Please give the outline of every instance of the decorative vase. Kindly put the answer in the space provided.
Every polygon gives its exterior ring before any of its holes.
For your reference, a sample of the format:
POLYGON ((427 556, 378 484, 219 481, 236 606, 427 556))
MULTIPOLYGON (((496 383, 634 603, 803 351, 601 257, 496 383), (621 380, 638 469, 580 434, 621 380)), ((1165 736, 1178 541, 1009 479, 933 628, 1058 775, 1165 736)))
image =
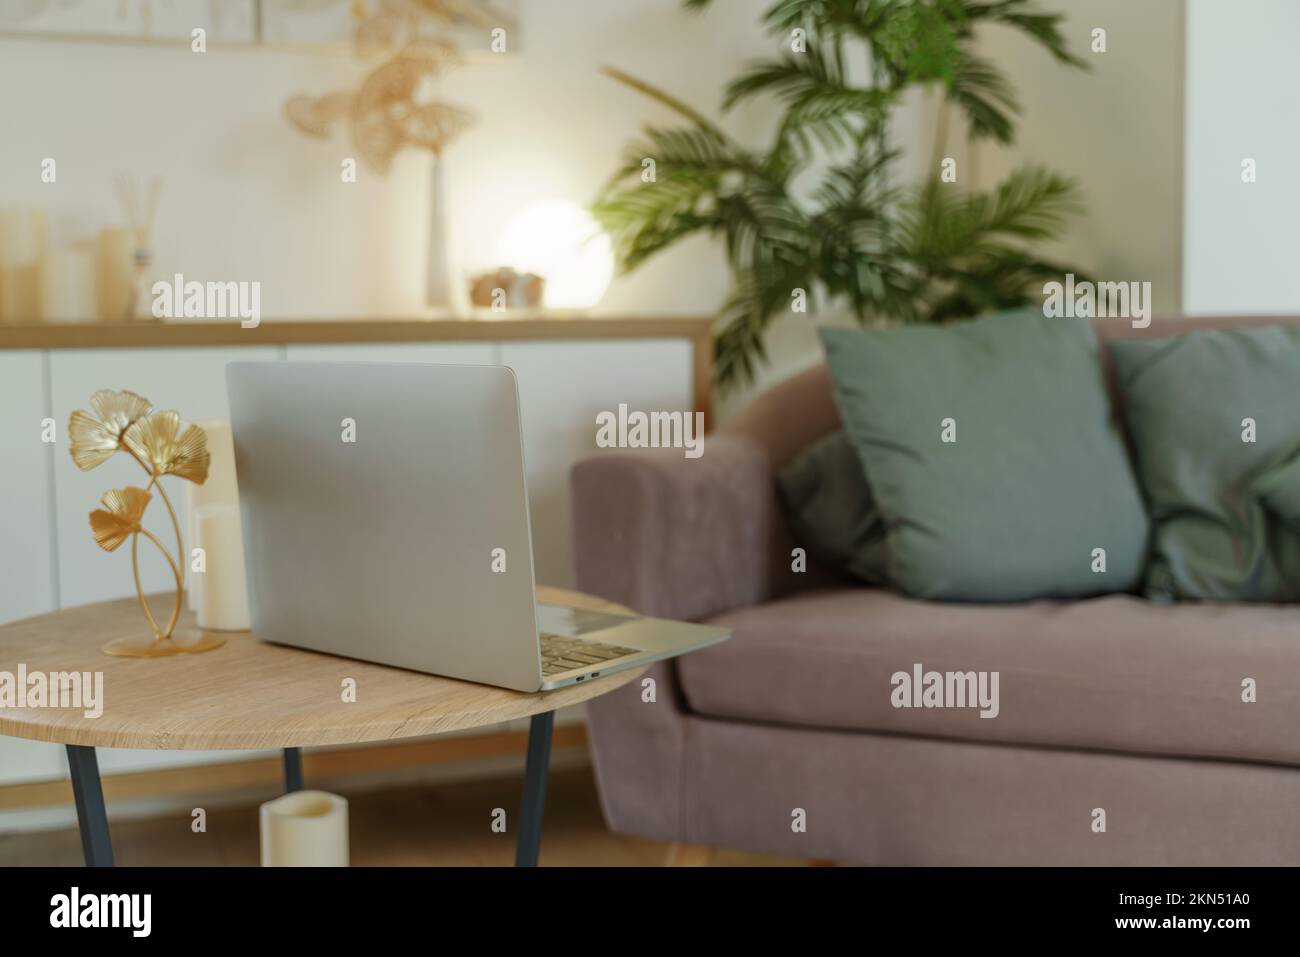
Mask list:
POLYGON ((446 192, 444 162, 440 156, 435 155, 432 162, 431 187, 431 214, 426 269, 426 301, 429 306, 446 311, 454 316, 462 312, 458 307, 448 236, 446 192))

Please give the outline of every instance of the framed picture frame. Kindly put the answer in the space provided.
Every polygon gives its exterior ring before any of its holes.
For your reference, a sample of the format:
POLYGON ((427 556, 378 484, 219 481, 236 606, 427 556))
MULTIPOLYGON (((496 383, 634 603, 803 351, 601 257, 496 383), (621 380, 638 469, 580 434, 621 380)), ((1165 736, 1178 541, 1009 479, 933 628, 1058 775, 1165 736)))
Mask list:
POLYGON ((0 0, 0 34, 44 39, 150 43, 172 45, 191 43, 195 28, 203 28, 208 44, 249 45, 257 40, 258 0, 66 0, 0 0))
POLYGON ((380 51, 401 46, 416 30, 421 37, 447 40, 467 56, 518 51, 522 0, 215 0, 0 0, 0 36, 96 42, 122 42, 172 46, 190 43, 195 28, 203 28, 210 48, 261 46, 322 53, 353 54, 361 38, 380 51))

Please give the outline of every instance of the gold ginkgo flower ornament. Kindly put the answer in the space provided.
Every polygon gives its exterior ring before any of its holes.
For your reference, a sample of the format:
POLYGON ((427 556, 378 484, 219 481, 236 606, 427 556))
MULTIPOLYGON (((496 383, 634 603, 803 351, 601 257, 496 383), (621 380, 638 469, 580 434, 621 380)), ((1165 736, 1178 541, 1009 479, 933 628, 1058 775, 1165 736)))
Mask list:
POLYGON ((91 411, 76 410, 69 419, 70 454, 75 465, 84 472, 97 467, 122 450, 150 475, 144 488, 132 486, 109 490, 101 499, 102 508, 90 512, 90 525, 96 544, 112 553, 130 538, 134 579, 138 601, 153 631, 152 638, 118 638, 102 647, 110 656, 153 657, 210 650, 225 644, 222 636, 191 630, 176 632, 184 595, 184 548, 176 512, 160 479, 172 475, 201 485, 207 480, 210 459, 205 432, 198 425, 184 425, 178 412, 171 410, 154 412, 148 399, 128 390, 99 390, 90 398, 91 411), (166 628, 160 628, 144 595, 139 572, 138 540, 142 535, 158 548, 172 572, 177 586, 173 610, 166 628), (156 492, 166 507, 175 534, 177 554, 174 559, 160 540, 143 525, 144 515, 156 492))
POLYGON ((131 391, 99 390, 92 395, 90 402, 94 415, 79 409, 71 415, 69 425, 72 459, 79 469, 89 470, 102 463, 120 449, 124 434, 131 425, 149 413, 151 406, 147 400, 131 391))
POLYGON ((200 485, 206 482, 210 461, 204 430, 195 425, 189 425, 182 433, 179 413, 171 410, 153 413, 132 423, 122 436, 122 443, 136 458, 149 466, 155 476, 175 475, 200 485))
POLYGON ((127 487, 120 489, 114 489, 104 494, 100 503, 105 507, 91 512, 90 522, 96 543, 105 550, 111 552, 117 549, 131 534, 138 533, 150 534, 141 525, 144 512, 152 497, 148 491, 135 487, 127 487))

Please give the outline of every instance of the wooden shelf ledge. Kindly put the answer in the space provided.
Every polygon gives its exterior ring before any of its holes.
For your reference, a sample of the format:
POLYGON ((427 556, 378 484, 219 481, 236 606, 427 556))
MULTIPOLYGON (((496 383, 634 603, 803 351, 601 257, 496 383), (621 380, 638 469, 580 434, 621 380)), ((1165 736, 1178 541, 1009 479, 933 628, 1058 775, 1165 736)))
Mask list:
POLYGON ((706 317, 598 317, 519 314, 500 318, 331 320, 265 320, 253 328, 243 328, 237 319, 218 321, 144 321, 120 324, 55 322, 19 325, 0 325, 0 350, 120 348, 463 341, 503 341, 662 338, 681 338, 708 344, 711 320, 706 317))

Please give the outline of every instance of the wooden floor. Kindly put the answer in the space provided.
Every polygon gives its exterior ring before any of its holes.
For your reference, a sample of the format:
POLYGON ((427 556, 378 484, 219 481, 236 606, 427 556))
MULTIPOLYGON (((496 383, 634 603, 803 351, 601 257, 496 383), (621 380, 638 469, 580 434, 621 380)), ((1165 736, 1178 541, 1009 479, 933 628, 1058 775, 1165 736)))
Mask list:
MULTIPOLYGON (((351 853, 353 866, 505 866, 514 863, 514 832, 521 781, 507 778, 480 782, 440 786, 420 785, 356 794, 340 791, 349 800, 351 853), (505 808, 510 829, 505 835, 491 832, 492 809, 505 808)), ((112 823, 112 834, 117 864, 125 866, 258 865, 258 808, 252 806, 210 811, 206 833, 192 833, 190 815, 112 823)), ((541 860, 543 866, 659 866, 667 860, 669 845, 612 835, 605 829, 590 768, 554 771, 550 779, 541 860)), ((78 866, 83 862, 76 828, 53 831, 0 835, 0 866, 78 866)), ((720 850, 711 861, 720 866, 782 865, 806 862, 720 850)))

